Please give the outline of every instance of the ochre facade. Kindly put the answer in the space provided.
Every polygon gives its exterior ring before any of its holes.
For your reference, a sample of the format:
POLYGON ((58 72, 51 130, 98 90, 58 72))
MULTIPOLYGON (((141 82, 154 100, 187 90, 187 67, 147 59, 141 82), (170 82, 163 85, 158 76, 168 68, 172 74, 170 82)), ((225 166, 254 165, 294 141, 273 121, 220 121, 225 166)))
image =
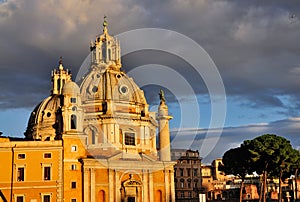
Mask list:
POLYGON ((148 106, 143 92, 135 83, 132 78, 128 77, 121 69, 121 63, 120 42, 108 34, 106 21, 104 21, 102 34, 96 37, 95 41, 90 44, 90 63, 84 68, 88 69, 77 83, 73 82, 70 71, 64 68, 62 63, 51 73, 52 87, 50 96, 42 101, 31 113, 24 139, 18 138, 0 137, 0 144, 0 201, 33 202, 63 201, 72 202, 82 201, 87 202, 132 202, 175 201, 174 176, 174 163, 170 157, 170 142, 169 121, 172 117, 168 114, 168 109, 163 92, 160 92, 160 105, 157 113, 148 111, 148 106), (158 141, 160 150, 156 150, 158 141))

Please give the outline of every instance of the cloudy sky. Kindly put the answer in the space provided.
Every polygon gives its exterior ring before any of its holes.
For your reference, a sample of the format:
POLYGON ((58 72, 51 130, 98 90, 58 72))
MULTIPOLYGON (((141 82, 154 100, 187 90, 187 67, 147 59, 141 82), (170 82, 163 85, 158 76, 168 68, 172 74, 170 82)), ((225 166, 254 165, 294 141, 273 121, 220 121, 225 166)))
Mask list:
POLYGON ((222 79, 226 91, 227 111, 223 131, 219 128, 209 128, 211 117, 211 98, 201 76, 197 75, 185 61, 171 54, 157 51, 143 51, 123 56, 123 69, 128 72, 139 66, 149 64, 158 64, 167 66, 178 72, 191 85, 200 110, 195 110, 194 105, 189 105, 189 94, 180 93, 187 99, 178 99, 173 91, 164 86, 155 85, 149 86, 142 86, 153 110, 157 102, 155 97, 159 88, 164 88, 170 107, 170 113, 175 117, 171 124, 172 134, 182 141, 192 138, 187 145, 202 152, 206 162, 210 162, 213 158, 222 157, 224 150, 238 146, 243 140, 267 133, 274 133, 287 137, 295 147, 299 147, 300 143, 297 135, 300 128, 300 57, 300 3, 296 0, 268 0, 264 1, 254 0, 250 1, 242 0, 168 0, 155 2, 142 0, 69 0, 62 1, 54 0, 45 1, 33 0, 0 0, 0 130, 6 135, 23 136, 30 113, 39 102, 49 95, 51 86, 50 75, 52 69, 56 67, 60 56, 62 56, 65 67, 71 69, 75 77, 83 61, 89 53, 89 44, 102 30, 103 15, 108 15, 109 31, 112 35, 118 35, 131 30, 145 28, 162 28, 180 33, 193 40, 203 48, 214 62, 222 79), (182 118, 182 111, 180 107, 182 102, 190 106, 183 111, 192 117, 200 113, 200 124, 191 125, 191 120, 182 118), (203 143, 203 139, 215 139, 209 143, 203 143), (205 145, 210 145, 213 150, 208 152, 205 145), (206 133, 209 129, 211 133, 206 133))

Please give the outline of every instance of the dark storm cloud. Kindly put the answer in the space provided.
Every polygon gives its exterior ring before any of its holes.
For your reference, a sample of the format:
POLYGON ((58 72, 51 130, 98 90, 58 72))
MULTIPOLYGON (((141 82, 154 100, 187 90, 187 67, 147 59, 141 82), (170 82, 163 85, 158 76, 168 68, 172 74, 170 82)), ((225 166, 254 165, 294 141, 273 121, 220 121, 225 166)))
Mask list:
MULTIPOLYGON (((266 1, 230 1, 220 0, 214 1, 206 0, 194 1, 168 0, 157 3, 150 1, 133 1, 112 0, 92 1, 87 0, 65 1, 41 1, 33 0, 21 1, 9 0, 0 2, 0 53, 1 97, 0 108, 9 108, 26 107, 39 102, 41 97, 48 96, 50 89, 50 72, 56 65, 59 57, 63 55, 65 66, 75 74, 88 53, 89 40, 93 40, 95 36, 101 32, 101 23, 104 14, 108 16, 110 33, 116 34, 136 28, 153 27, 159 27, 180 32, 191 38, 205 48, 215 62, 223 79, 228 96, 234 96, 241 100, 241 104, 246 104, 251 107, 282 107, 281 112, 289 113, 299 108, 298 104, 291 106, 284 102, 280 96, 285 95, 295 100, 300 97, 298 87, 300 85, 299 72, 300 63, 299 59, 300 47, 298 42, 300 34, 300 4, 293 0, 284 1, 280 0, 266 1), (297 17, 292 22, 290 18, 291 13, 297 17), (16 74, 22 74, 22 78, 16 78, 16 74)), ((196 77, 193 71, 180 72, 176 65, 168 62, 168 65, 173 66, 191 82, 197 93, 202 94, 208 93, 202 86, 200 79, 196 77)), ((181 66, 182 70, 186 66, 181 66)))
MULTIPOLYGON (((175 136, 181 136, 183 141, 190 141, 190 137, 194 139, 194 141, 190 148, 201 151, 201 147, 204 147, 203 144, 204 139, 215 140, 213 145, 210 145, 210 147, 214 148, 207 156, 203 156, 205 163, 209 163, 215 158, 221 158, 225 152, 231 148, 237 147, 245 140, 249 140, 261 135, 266 134, 275 134, 284 137, 290 141, 294 148, 299 149, 300 147, 299 130, 300 118, 290 118, 288 119, 280 120, 269 123, 265 123, 248 125, 236 127, 227 127, 223 129, 221 136, 217 135, 220 129, 212 129, 210 135, 206 135, 208 129, 190 129, 182 130, 179 133, 175 130, 172 131, 172 139, 175 136), (196 133, 196 136, 194 137, 193 133, 196 133)), ((184 142, 181 143, 184 144, 184 142)))

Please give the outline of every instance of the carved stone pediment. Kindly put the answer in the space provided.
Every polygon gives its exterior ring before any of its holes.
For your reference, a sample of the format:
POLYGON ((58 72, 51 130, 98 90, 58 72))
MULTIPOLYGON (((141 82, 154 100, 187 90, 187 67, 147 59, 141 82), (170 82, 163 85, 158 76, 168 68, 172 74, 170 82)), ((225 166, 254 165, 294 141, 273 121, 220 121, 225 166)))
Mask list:
POLYGON ((142 183, 133 179, 131 179, 124 181, 123 184, 124 187, 133 186, 142 186, 142 183))
POLYGON ((134 187, 138 186, 142 186, 142 183, 139 181, 133 178, 133 177, 130 173, 129 178, 130 179, 128 179, 122 183, 122 186, 125 187, 131 187, 135 186, 134 187))

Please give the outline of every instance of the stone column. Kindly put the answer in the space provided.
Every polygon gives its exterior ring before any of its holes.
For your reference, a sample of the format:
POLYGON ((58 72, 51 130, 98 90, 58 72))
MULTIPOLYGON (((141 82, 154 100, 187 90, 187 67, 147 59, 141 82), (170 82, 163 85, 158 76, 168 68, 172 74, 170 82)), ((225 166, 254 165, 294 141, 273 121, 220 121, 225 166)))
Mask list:
POLYGON ((159 127, 159 140, 160 156, 160 160, 163 161, 169 161, 171 160, 170 145, 170 139, 169 122, 173 117, 168 115, 168 107, 165 102, 164 98, 161 98, 161 101, 158 110, 158 114, 157 118, 159 127))

